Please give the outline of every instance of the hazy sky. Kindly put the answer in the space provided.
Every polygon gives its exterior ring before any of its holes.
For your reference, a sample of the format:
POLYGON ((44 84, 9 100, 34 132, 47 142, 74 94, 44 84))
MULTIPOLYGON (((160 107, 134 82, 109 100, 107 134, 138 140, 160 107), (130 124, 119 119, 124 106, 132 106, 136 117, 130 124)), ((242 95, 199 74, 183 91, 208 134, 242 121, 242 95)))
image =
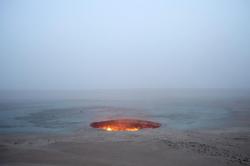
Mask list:
POLYGON ((250 88, 250 0, 244 0, 78 0, 0 0, 0 89, 75 89, 130 88, 250 88))

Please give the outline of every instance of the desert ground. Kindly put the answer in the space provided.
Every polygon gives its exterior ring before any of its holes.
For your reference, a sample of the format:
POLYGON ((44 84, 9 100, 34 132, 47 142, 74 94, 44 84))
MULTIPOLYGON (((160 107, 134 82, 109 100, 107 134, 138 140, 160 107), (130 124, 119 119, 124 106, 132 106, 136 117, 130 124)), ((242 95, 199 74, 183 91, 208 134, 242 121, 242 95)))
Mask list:
POLYGON ((217 166, 230 165, 234 166, 239 165, 250 165, 250 130, 246 128, 233 128, 221 130, 200 130, 180 131, 169 129, 147 129, 136 132, 108 132, 97 129, 93 129, 89 127, 84 128, 69 134, 26 134, 0 135, 0 165, 7 166, 80 166, 84 165, 97 166, 113 165, 120 166, 139 166, 137 165, 150 166, 154 165, 161 166, 183 166, 190 165, 197 166, 199 165, 208 166, 212 165, 217 166))

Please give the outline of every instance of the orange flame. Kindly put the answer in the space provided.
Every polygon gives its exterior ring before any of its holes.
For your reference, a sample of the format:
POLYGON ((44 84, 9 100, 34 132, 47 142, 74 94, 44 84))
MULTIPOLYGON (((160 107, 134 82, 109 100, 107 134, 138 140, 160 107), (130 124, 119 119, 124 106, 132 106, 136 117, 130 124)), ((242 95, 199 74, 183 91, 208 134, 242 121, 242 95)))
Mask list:
POLYGON ((104 126, 102 127, 101 128, 101 129, 112 132, 113 131, 137 131, 141 129, 139 128, 134 128, 136 127, 132 128, 127 127, 129 128, 121 127, 116 127, 112 126, 114 127, 110 126, 104 126))

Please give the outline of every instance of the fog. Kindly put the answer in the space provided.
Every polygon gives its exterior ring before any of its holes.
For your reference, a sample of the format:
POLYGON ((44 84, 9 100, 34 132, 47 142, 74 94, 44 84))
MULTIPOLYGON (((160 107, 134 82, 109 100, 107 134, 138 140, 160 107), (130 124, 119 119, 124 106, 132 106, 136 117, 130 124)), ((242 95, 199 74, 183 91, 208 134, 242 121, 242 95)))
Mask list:
POLYGON ((250 0, 211 0, 207 1, 189 0, 126 0, 122 1, 112 0, 52 0, 42 0, 38 1, 28 0, 0 0, 0 90, 14 90, 39 89, 43 90, 58 89, 119 89, 142 88, 250 88, 250 0))

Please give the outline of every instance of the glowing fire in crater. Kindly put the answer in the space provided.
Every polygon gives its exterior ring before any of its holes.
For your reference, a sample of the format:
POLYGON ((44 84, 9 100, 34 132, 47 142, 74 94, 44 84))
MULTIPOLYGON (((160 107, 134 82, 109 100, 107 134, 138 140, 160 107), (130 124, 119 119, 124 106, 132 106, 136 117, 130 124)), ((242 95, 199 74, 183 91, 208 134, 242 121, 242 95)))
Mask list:
POLYGON ((159 123, 158 123, 150 121, 143 120, 131 119, 119 119, 115 120, 111 120, 96 122, 91 123, 90 126, 94 128, 97 128, 102 129, 106 131, 131 131, 131 132, 140 130, 146 128, 158 128, 162 125, 159 123))

